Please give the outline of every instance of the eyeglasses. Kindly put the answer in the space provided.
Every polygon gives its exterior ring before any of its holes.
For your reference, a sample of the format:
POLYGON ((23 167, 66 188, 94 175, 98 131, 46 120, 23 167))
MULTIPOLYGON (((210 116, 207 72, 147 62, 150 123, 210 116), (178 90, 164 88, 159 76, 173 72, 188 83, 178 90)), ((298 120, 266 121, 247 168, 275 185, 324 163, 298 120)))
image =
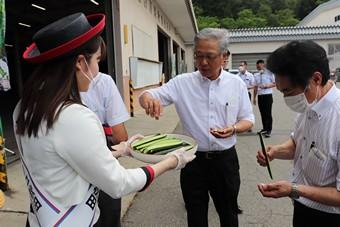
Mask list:
MULTIPOLYGON (((279 89, 279 91, 285 96, 283 97, 289 96, 293 96, 297 94, 301 93, 301 92, 301 88, 297 87, 293 87, 295 88, 287 88, 279 89)), ((306 88, 302 90, 303 94, 304 93, 308 90, 308 87, 306 87, 306 88)))
POLYGON ((221 56, 221 53, 217 54, 210 53, 206 54, 199 53, 195 53, 194 56, 195 60, 200 61, 204 60, 202 59, 207 59, 205 60, 212 62, 210 61, 214 61, 217 57, 221 56))

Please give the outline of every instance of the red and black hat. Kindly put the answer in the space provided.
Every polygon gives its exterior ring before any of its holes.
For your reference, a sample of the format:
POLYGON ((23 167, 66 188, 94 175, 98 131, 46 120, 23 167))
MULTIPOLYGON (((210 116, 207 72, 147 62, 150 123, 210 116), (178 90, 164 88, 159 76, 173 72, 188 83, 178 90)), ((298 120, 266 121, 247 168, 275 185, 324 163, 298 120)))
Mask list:
POLYGON ((42 63, 66 54, 79 47, 101 32, 105 26, 105 14, 94 14, 86 17, 83 13, 76 13, 60 19, 46 26, 38 31, 33 37, 33 42, 26 50, 23 55, 23 58, 29 62, 34 63, 42 63))

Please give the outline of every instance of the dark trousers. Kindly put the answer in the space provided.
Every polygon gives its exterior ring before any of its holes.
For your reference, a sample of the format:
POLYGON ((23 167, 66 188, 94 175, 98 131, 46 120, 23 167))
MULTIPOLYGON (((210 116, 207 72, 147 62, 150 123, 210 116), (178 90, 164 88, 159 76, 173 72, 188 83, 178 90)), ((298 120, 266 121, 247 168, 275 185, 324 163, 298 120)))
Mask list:
POLYGON ((224 152, 227 154, 222 154, 215 158, 210 159, 197 155, 196 159, 186 165, 186 167, 182 169, 180 178, 182 193, 187 212, 187 221, 189 227, 208 227, 208 213, 209 193, 212 198, 220 220, 221 227, 238 227, 237 200, 240 186, 239 163, 235 148, 234 147, 224 152))
POLYGON ((338 214, 328 213, 313 209, 306 206, 298 202, 294 201, 293 227, 339 227, 340 225, 340 214, 338 214))
POLYGON ((98 204, 100 211, 100 215, 98 220, 94 226, 95 227, 120 227, 121 225, 120 221, 121 211, 121 199, 114 199, 104 192, 100 191, 99 193, 98 204))
POLYGON ((258 104, 261 116, 261 117, 263 128, 266 131, 272 132, 272 125, 273 121, 272 114, 272 109, 273 99, 272 94, 268 94, 264 95, 258 95, 258 104))

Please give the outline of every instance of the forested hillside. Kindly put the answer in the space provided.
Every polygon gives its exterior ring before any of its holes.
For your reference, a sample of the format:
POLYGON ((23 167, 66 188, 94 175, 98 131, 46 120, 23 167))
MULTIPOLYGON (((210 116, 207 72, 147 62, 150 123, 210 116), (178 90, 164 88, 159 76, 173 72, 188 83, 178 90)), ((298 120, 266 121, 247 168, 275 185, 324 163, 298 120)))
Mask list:
POLYGON ((285 26, 294 26, 320 4, 329 1, 327 0, 193 0, 196 15, 199 28, 201 29, 205 27, 222 27, 230 29, 235 28, 264 27, 285 26))

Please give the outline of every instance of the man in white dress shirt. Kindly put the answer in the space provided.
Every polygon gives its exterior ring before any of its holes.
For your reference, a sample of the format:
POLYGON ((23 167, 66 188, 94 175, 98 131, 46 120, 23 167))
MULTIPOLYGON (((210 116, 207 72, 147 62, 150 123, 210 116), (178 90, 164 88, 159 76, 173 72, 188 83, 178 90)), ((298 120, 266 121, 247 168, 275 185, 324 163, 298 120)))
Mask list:
POLYGON ((247 61, 241 61, 240 63, 238 76, 244 81, 246 85, 248 90, 248 94, 251 101, 251 93, 250 91, 254 88, 255 82, 254 75, 247 70, 247 61))
MULTIPOLYGON (((293 227, 318 226, 336 227, 340 226, 340 120, 340 91, 329 78, 329 67, 327 55, 324 49, 312 41, 293 41, 273 52, 268 59, 268 68, 275 74, 277 87, 283 94, 287 106, 298 114, 292 136, 284 143, 267 147, 267 152, 271 160, 278 159, 294 160, 294 167, 289 181, 279 181, 267 184, 259 184, 259 189, 264 196, 277 198, 290 196, 293 200, 294 208, 293 227)), ((264 155, 259 151, 257 157, 260 165, 265 166, 264 155)))
POLYGON ((258 97, 258 106, 260 111, 262 123, 263 128, 259 131, 267 138, 271 136, 271 134, 273 121, 272 114, 273 95, 272 97, 273 87, 275 87, 275 78, 272 72, 265 68, 265 64, 262 59, 257 61, 256 65, 258 72, 254 74, 255 81, 253 102, 256 106, 256 97, 258 97))
MULTIPOLYGON (((87 92, 81 92, 81 97, 84 103, 97 115, 101 122, 102 122, 107 140, 108 147, 111 149, 111 145, 117 144, 128 139, 128 135, 124 123, 126 121, 130 118, 120 94, 111 76, 99 72, 99 75, 95 76, 87 92)), ((98 204, 101 214, 95 226, 96 227, 120 227, 121 199, 114 199, 101 190, 99 194, 98 204)))
POLYGON ((188 227, 208 227, 208 211, 209 193, 213 200, 220 219, 221 227, 233 227, 238 226, 237 208, 237 198, 240 184, 239 163, 235 148, 236 140, 236 134, 249 130, 254 122, 254 117, 246 86, 239 76, 224 71, 221 67, 227 59, 228 32, 224 29, 207 28, 200 31, 195 37, 194 55, 197 71, 177 76, 161 87, 149 90, 141 94, 139 100, 141 105, 151 117, 159 119, 162 106, 174 104, 182 124, 184 134, 194 138, 198 144, 197 158, 182 171, 180 179, 183 198, 186 206, 188 227))

